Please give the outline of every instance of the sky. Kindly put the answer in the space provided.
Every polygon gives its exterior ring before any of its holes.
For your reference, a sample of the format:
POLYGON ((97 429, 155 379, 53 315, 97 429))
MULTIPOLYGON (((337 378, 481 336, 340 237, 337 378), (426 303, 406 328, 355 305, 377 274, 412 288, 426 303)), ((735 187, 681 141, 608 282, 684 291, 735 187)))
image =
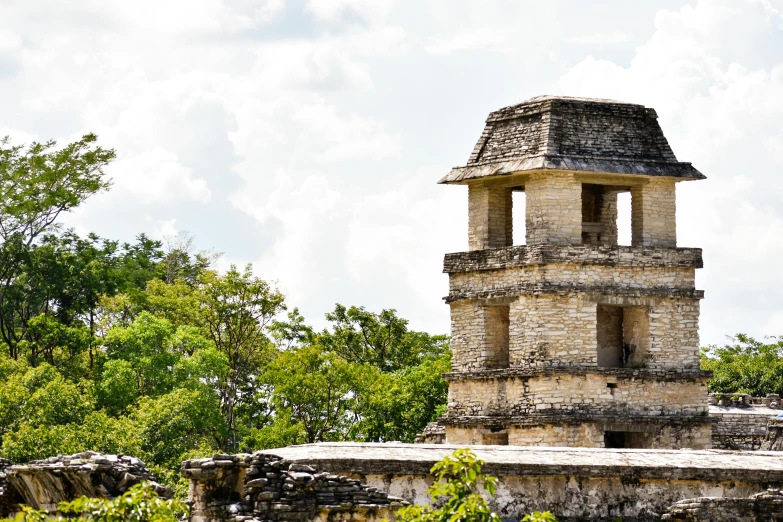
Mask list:
MULTIPOLYGON (((220 267, 253 263, 256 275, 276 282, 311 324, 321 328, 334 304, 396 309, 417 330, 448 333, 447 278, 442 273, 443 253, 467 250, 467 189, 435 184, 451 167, 465 164, 490 111, 543 94, 609 98, 652 106, 679 161, 690 161, 709 179, 678 184, 678 245, 704 249, 705 268, 697 272, 697 287, 705 290, 700 330, 702 344, 722 343, 738 331, 760 337, 783 332, 783 0, 606 1, 558 0, 139 0, 0 0, 0 132, 17 143, 53 139, 63 144, 95 131, 102 146, 116 148, 119 157, 107 170, 114 188, 94 197, 62 221, 77 231, 128 241, 142 233, 158 239, 189 232, 198 248, 222 252, 220 267)), ((630 223, 621 222, 621 240, 629 237, 630 223)), ((627 200, 619 218, 628 220, 627 200)))

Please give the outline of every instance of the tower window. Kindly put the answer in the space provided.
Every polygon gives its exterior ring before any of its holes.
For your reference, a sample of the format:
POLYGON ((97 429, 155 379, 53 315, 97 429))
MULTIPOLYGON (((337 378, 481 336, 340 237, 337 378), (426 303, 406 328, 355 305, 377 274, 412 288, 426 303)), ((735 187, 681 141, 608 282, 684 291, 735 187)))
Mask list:
POLYGON ((649 315, 647 307, 633 306, 621 306, 599 305, 597 309, 597 366, 602 367, 639 367, 644 366, 647 360, 649 337, 649 315))

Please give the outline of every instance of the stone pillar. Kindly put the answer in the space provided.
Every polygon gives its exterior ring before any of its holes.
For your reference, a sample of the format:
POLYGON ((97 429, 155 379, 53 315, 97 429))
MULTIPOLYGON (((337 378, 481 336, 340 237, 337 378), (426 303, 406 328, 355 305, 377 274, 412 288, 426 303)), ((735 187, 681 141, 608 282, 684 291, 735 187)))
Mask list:
POLYGON ((598 244, 605 246, 618 246, 618 229, 617 225, 618 209, 617 211, 618 192, 604 190, 601 203, 599 210, 599 219, 603 226, 603 231, 600 235, 598 244))
POLYGON ((545 173, 532 175, 530 180, 525 184, 526 198, 526 239, 528 245, 552 244, 567 245, 578 245, 582 243, 582 184, 570 173, 545 173))
POLYGON ((487 187, 482 182, 469 184, 469 250, 481 250, 509 246, 513 245, 512 206, 512 194, 510 188, 498 187, 487 187))
POLYGON ((632 198, 632 246, 676 247, 676 221, 675 182, 667 178, 653 178, 643 185, 633 186, 631 190, 632 198))

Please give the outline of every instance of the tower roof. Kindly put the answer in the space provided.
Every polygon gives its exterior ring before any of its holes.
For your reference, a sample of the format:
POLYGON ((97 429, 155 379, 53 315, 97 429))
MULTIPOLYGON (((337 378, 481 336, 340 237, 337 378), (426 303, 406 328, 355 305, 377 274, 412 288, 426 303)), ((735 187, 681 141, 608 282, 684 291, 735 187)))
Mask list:
POLYGON ((476 179, 534 170, 559 170, 674 177, 684 179, 705 179, 690 163, 677 161, 658 123, 655 110, 642 105, 601 99, 541 96, 489 113, 484 130, 465 166, 455 168, 438 183, 458 183, 476 179))

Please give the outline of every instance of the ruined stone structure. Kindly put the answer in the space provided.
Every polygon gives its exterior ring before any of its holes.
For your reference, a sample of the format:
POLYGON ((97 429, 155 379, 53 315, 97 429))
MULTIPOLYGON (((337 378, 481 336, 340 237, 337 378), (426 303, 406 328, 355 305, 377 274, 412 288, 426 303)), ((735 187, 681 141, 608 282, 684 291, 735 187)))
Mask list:
MULTIPOLYGON (((498 477, 497 495, 488 502, 504 521, 517 522, 528 512, 550 510, 563 522, 570 521, 657 521, 673 505, 683 500, 716 497, 727 499, 746 499, 766 489, 783 489, 783 459, 771 452, 735 452, 719 450, 655 450, 495 446, 483 445, 472 448, 485 462, 484 472, 498 477)), ((276 449, 269 452, 292 462, 301 463, 360 480, 364 484, 416 504, 427 503, 426 489, 434 482, 429 470, 433 464, 461 446, 389 443, 385 444, 321 443, 276 449)), ((783 505, 778 505, 775 520, 783 520, 783 505)), ((743 501, 748 515, 753 513, 753 504, 743 501)), ((731 520, 757 520, 739 518, 731 520)))
POLYGON ((158 494, 166 498, 171 498, 172 491, 156 483, 154 478, 140 459, 134 457, 119 455, 106 455, 90 451, 67 456, 58 456, 31 462, 25 465, 13 465, 8 461, 0 459, 0 518, 10 516, 18 509, 19 504, 25 504, 37 509, 55 513, 59 502, 71 500, 80 496, 95 498, 113 498, 120 495, 139 482, 144 481, 151 483, 158 494))
POLYGON ((694 287, 695 269, 702 267, 701 249, 676 247, 675 187, 678 182, 705 178, 689 164, 677 161, 659 127, 655 110, 639 105, 592 99, 541 97, 491 113, 466 166, 453 169, 440 183, 468 185, 469 252, 446 254, 443 270, 449 274, 453 361, 449 381, 449 412, 441 419, 447 443, 640 448, 709 448, 712 442, 706 383, 711 374, 699 369, 698 306, 703 293, 694 287), (616 197, 623 191, 631 193, 632 245, 618 246, 616 197), (526 245, 513 246, 512 195, 516 190, 526 193, 526 245))
POLYGON ((394 511, 406 503, 400 499, 388 496, 385 491, 361 484, 359 480, 318 470, 310 465, 283 459, 275 455, 259 452, 254 454, 216 455, 210 458, 185 461, 182 465, 182 475, 190 480, 189 497, 191 504, 191 522, 235 522, 322 521, 337 522, 394 520, 394 511))
POLYGON ((709 413, 712 420, 712 447, 718 449, 743 450, 755 450, 762 449, 762 445, 768 436, 768 425, 775 417, 783 412, 783 404, 777 394, 770 394, 765 397, 752 397, 747 394, 729 394, 715 393, 709 395, 709 413))

